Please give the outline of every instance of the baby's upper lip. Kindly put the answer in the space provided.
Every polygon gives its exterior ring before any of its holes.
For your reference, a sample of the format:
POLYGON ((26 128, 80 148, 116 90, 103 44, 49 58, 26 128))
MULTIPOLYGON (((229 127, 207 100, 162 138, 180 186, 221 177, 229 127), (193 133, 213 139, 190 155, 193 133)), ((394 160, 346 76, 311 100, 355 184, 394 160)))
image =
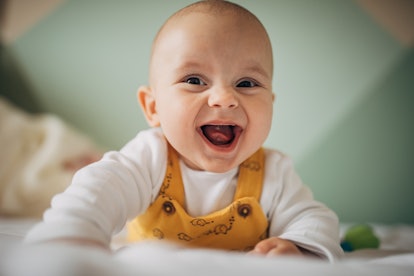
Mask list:
POLYGON ((240 123, 236 122, 235 120, 227 119, 216 119, 214 120, 209 120, 202 123, 199 127, 201 127, 207 125, 216 125, 221 126, 219 125, 228 126, 238 126, 242 128, 243 128, 240 123))
POLYGON ((208 121, 200 125, 199 125, 198 129, 201 129, 206 126, 228 126, 240 128, 242 131, 244 128, 244 127, 237 123, 233 121, 225 120, 214 120, 212 121, 208 121))

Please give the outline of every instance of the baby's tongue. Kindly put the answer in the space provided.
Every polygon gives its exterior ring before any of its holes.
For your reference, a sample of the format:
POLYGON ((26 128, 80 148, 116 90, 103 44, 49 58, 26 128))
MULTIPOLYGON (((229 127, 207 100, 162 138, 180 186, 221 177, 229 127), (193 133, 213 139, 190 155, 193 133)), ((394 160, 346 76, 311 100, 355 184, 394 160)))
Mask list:
POLYGON ((202 127, 203 134, 205 135, 205 136, 212 144, 217 145, 224 145, 230 143, 233 139, 234 138, 233 127, 229 125, 206 125, 202 127))

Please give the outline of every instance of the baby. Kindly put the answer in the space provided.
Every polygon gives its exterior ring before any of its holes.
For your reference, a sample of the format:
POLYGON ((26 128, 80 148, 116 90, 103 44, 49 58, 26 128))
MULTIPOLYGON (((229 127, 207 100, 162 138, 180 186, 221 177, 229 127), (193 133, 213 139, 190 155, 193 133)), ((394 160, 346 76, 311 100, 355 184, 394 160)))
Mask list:
POLYGON ((333 260, 341 255, 337 216, 322 204, 314 200, 310 191, 304 186, 294 170, 290 159, 278 151, 262 147, 271 127, 274 97, 272 90, 273 60, 271 44, 265 28, 253 14, 239 5, 224 1, 202 1, 190 5, 173 14, 160 29, 154 41, 151 55, 149 86, 139 87, 138 100, 151 128, 141 132, 120 150, 106 153, 102 159, 78 171, 65 192, 54 197, 51 208, 44 213, 44 221, 33 228, 26 237, 27 242, 57 240, 108 247, 114 234, 118 232, 128 223, 128 235, 131 242, 147 239, 161 239, 187 246, 241 251, 262 255, 311 255, 333 260))

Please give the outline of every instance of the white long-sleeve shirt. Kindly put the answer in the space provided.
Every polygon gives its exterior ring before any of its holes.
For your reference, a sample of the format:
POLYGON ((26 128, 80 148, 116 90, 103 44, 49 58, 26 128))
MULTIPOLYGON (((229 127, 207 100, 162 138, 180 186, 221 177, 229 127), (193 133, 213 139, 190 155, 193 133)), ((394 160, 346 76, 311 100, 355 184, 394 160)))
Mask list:
MULTIPOLYGON (((83 238, 107 244, 111 243, 111 237, 122 229, 127 221, 144 212, 157 196, 165 175, 167 158, 167 145, 161 129, 156 128, 142 131, 119 151, 107 152, 101 160, 78 171, 74 177, 71 185, 62 193, 53 198, 50 209, 45 212, 43 221, 30 230, 26 238, 26 242, 36 242, 64 238, 83 238)), ((296 244, 332 261, 343 254, 340 245, 338 219, 336 215, 322 204, 314 200, 311 192, 302 182, 294 170, 291 160, 277 150, 265 149, 265 175, 260 203, 269 221, 269 236, 275 236, 292 241, 296 244)), ((238 167, 224 173, 215 173, 191 170, 181 161, 181 168, 188 213, 192 216, 202 216, 223 208, 232 202, 237 183, 238 167)))

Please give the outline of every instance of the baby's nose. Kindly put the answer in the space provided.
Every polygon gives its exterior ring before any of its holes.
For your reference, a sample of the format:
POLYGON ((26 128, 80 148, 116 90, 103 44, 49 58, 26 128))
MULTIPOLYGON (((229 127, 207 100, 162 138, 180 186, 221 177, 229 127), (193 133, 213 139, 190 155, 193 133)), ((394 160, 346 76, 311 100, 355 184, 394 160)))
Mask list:
POLYGON ((210 107, 231 108, 236 108, 238 105, 237 93, 234 89, 230 88, 220 88, 212 91, 209 97, 208 103, 210 107))

